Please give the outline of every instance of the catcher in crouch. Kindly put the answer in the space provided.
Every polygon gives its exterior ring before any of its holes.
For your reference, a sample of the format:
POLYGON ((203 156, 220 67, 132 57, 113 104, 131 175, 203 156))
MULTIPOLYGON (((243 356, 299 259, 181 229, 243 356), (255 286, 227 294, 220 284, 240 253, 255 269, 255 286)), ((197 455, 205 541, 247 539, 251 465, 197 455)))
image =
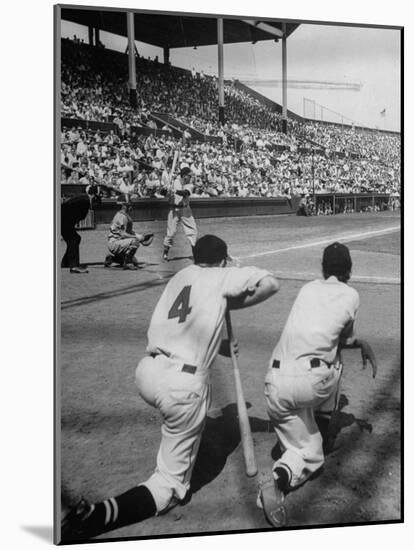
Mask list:
POLYGON ((115 215, 112 221, 108 238, 108 248, 110 253, 106 257, 104 263, 104 267, 110 267, 112 263, 117 263, 122 265, 124 269, 129 269, 134 270, 138 269, 138 261, 135 256, 137 250, 140 244, 144 246, 149 246, 153 240, 153 233, 143 235, 133 232, 133 221, 130 215, 132 204, 127 200, 118 202, 122 207, 115 215))
POLYGON ((360 348, 364 369, 368 360, 371 364, 373 378, 376 374, 377 364, 373 351, 367 342, 354 336, 354 324, 359 306, 359 294, 347 284, 351 274, 352 263, 349 251, 345 245, 335 242, 324 250, 322 262, 323 278, 304 284, 293 305, 283 331, 271 357, 265 383, 265 395, 269 417, 276 433, 282 455, 274 464, 271 479, 262 484, 257 503, 264 510, 266 518, 275 527, 282 527, 286 521, 283 503, 285 494, 301 485, 324 464, 323 435, 327 435, 330 418, 336 407, 339 383, 342 371, 340 350, 346 348, 360 348))

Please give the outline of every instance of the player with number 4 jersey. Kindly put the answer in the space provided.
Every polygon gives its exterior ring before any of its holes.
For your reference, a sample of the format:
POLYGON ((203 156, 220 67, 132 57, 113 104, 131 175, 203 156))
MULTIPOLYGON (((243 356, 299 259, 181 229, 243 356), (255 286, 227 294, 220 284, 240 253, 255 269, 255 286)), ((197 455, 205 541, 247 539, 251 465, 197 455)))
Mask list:
POLYGON ((199 372, 205 372, 211 364, 218 352, 220 346, 224 317, 228 298, 237 296, 245 290, 247 286, 255 284, 268 273, 254 268, 246 267, 242 269, 235 267, 230 267, 223 271, 220 267, 211 268, 207 270, 199 265, 191 265, 176 274, 167 286, 157 305, 153 314, 148 333, 148 345, 147 352, 152 353, 163 353, 168 352, 169 357, 177 357, 190 364, 196 365, 199 372))
POLYGON ((67 515, 62 526, 62 533, 65 540, 79 540, 163 513, 185 499, 189 490, 191 477, 211 400, 210 367, 217 354, 230 355, 229 340, 221 340, 226 310, 244 308, 262 302, 278 291, 278 281, 267 271, 253 267, 226 267, 228 256, 226 243, 216 236, 206 235, 197 241, 194 250, 194 264, 178 272, 168 283, 153 313, 148 332, 147 355, 140 361, 136 370, 136 383, 141 397, 148 403, 159 410, 162 418, 161 439, 154 472, 146 481, 119 495, 91 505, 84 500, 67 515))
POLYGON ((184 499, 189 489, 191 476, 211 398, 211 387, 209 381, 209 369, 217 354, 229 345, 222 345, 222 334, 226 309, 235 309, 249 306, 267 299, 278 290, 278 282, 269 272, 255 267, 226 267, 228 257, 226 243, 214 235, 206 235, 197 241, 194 251, 194 264, 183 269, 172 278, 165 289, 154 311, 148 332, 148 357, 143 359, 138 366, 136 379, 139 390, 144 399, 161 410, 163 416, 162 437, 155 472, 144 484, 152 494, 159 512, 184 499))

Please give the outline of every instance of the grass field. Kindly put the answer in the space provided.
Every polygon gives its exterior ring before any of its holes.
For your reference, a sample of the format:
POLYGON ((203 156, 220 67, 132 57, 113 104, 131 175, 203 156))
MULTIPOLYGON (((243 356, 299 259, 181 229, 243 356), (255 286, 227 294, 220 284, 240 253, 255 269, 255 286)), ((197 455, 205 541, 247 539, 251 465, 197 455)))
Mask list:
MULTIPOLYGON (((227 240, 231 254, 240 265, 256 265, 273 271, 281 281, 281 291, 264 304, 233 314, 234 330, 240 344, 240 365, 253 433, 259 471, 270 469, 275 438, 269 429, 263 396, 263 382, 270 354, 277 340, 297 292, 304 282, 320 276, 322 248, 336 239, 348 243, 353 259, 353 274, 350 284, 358 290, 361 300, 357 331, 372 344, 379 361, 379 373, 374 381, 368 372, 362 372, 358 353, 346 353, 340 410, 336 416, 337 436, 334 449, 327 459, 323 474, 288 496, 289 527, 319 525, 397 521, 401 519, 400 454, 400 318, 401 237, 399 214, 391 213, 355 214, 313 218, 282 216, 200 220, 200 234, 213 233, 227 240)), ((117 494, 146 479, 154 467, 160 434, 160 421, 156 412, 139 399, 134 384, 135 366, 145 351, 147 329, 152 311, 166 283, 173 274, 189 263, 190 248, 183 234, 179 233, 168 264, 161 261, 162 241, 166 222, 137 223, 136 230, 155 232, 154 245, 137 251, 142 267, 137 273, 116 268, 104 269, 102 263, 106 253, 106 228, 82 232, 81 260, 90 264, 89 275, 79 276, 62 269, 60 292, 61 304, 60 366, 61 398, 61 461, 62 495, 65 503, 73 502, 81 494, 92 501, 117 494)), ((226 531, 265 530, 270 528, 255 505, 258 480, 245 477, 237 423, 231 364, 219 358, 213 367, 213 402, 192 480, 192 497, 189 503, 162 516, 106 534, 104 538, 135 537, 226 531)))

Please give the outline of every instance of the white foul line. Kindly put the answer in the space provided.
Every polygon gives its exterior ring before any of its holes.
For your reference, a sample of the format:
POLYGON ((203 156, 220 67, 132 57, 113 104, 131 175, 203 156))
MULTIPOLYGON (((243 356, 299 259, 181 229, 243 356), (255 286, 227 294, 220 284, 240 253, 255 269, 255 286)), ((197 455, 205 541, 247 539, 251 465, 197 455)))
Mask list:
MULTIPOLYGON (((402 279, 395 277, 381 277, 366 275, 352 275, 352 282, 354 283, 358 282, 363 283, 367 282, 367 283, 390 284, 400 284, 402 279)), ((322 275, 319 273, 304 272, 300 273, 296 272, 286 272, 278 271, 274 274, 280 279, 310 280, 316 279, 322 275)))
POLYGON ((399 230, 401 226, 395 226, 385 229, 361 233, 342 235, 332 236, 327 239, 319 241, 304 244, 296 245, 278 249, 257 253, 237 257, 233 256, 234 260, 241 260, 251 258, 264 256, 288 251, 313 247, 327 244, 337 241, 351 241, 362 237, 367 238, 399 230))

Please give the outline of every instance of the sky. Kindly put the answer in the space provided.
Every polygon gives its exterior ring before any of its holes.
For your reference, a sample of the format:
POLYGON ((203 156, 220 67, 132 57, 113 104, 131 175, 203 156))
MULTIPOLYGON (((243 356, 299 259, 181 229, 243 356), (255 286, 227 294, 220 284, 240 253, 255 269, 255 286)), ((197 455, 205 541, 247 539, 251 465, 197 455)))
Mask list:
MULTIPOLYGON (((396 131, 400 131, 400 63, 400 32, 395 29, 312 24, 301 24, 287 39, 287 80, 300 81, 299 88, 288 87, 287 98, 287 108, 302 116, 348 124, 353 122, 357 125, 396 131), (342 88, 349 84, 351 89, 327 89, 325 82, 339 83, 342 88), (309 87, 310 80, 319 82, 316 86, 309 87)), ((277 102, 282 104, 282 43, 271 40, 262 42, 224 45, 224 78, 255 81, 250 87, 277 102), (264 79, 273 82, 263 83, 264 79)), ((172 65, 191 69, 202 70, 207 74, 217 74, 218 56, 216 45, 203 47, 171 49, 170 56, 172 65)), ((125 51, 127 38, 100 32, 100 38, 107 48, 125 51)), ((88 42, 87 28, 67 22, 62 20, 62 37, 70 37, 74 34, 88 42)), ((163 59, 162 49, 137 42, 138 51, 142 56, 163 59)))

